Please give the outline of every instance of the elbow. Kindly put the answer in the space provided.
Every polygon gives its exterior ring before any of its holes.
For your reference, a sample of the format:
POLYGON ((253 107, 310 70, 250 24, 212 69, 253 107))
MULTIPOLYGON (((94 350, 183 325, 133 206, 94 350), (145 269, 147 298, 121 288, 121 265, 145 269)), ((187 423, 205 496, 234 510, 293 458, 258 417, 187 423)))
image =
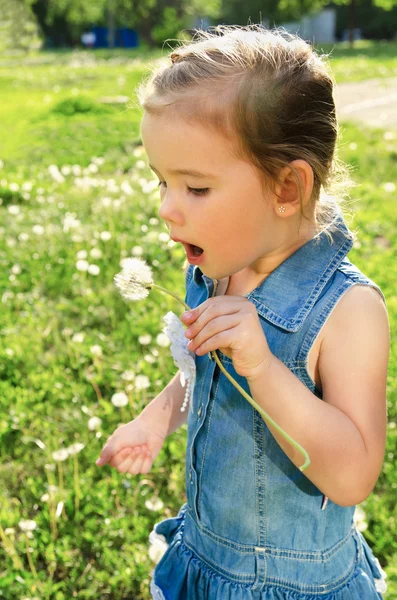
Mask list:
POLYGON ((333 490, 332 494, 326 494, 333 503, 343 507, 348 507, 355 506, 362 503, 372 492, 376 484, 376 480, 365 480, 361 479, 358 481, 356 480, 342 483, 338 488, 333 490))

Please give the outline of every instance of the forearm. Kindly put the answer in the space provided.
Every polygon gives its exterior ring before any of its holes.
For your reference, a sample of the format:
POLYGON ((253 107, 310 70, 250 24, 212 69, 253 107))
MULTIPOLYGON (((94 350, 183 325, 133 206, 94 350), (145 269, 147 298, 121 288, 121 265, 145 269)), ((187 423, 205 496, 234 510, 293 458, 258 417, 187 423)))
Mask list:
POLYGON ((147 420, 159 431, 163 432, 167 437, 182 425, 187 422, 188 410, 181 412, 180 408, 182 406, 186 388, 182 387, 180 381, 180 373, 179 370, 170 382, 145 408, 140 414, 138 418, 143 418, 147 420))
MULTIPOLYGON (((351 419, 337 408, 316 397, 281 361, 274 357, 255 377, 248 379, 252 397, 272 418, 283 429, 308 452, 312 464, 303 472, 324 494, 337 504, 350 505, 358 503, 371 492, 370 488, 365 495, 366 485, 365 477, 366 471, 367 451, 361 434, 351 419)), ((302 454, 297 450, 269 424, 271 432, 282 449, 296 466, 301 466, 304 461, 302 454)))

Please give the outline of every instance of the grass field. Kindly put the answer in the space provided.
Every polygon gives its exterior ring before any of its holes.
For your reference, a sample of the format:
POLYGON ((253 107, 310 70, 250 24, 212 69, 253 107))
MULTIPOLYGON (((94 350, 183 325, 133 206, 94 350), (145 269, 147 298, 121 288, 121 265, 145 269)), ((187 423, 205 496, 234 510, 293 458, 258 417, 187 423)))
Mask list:
MULTIPOLYGON (((113 285, 113 277, 120 269, 120 258, 132 255, 144 257, 153 267, 156 282, 184 293, 183 251, 168 238, 166 227, 157 218, 158 198, 157 184, 148 169, 139 137, 140 114, 135 103, 134 88, 161 53, 116 52, 39 54, 24 60, 10 57, 0 58, 0 301, 0 400, 3 417, 0 422, 0 597, 8 600, 149 599, 149 575, 154 566, 148 555, 148 534, 158 520, 175 515, 184 500, 184 457, 186 426, 168 438, 149 475, 122 475, 110 468, 98 469, 94 463, 105 440, 118 424, 133 419, 169 380, 174 372, 173 361, 161 335, 163 314, 177 308, 171 298, 153 292, 146 301, 127 306, 113 285), (131 98, 131 109, 122 104, 102 104, 100 98, 119 95, 131 98), (129 397, 127 406, 115 407, 111 397, 122 391, 129 397)), ((343 124, 339 156, 353 166, 356 183, 349 206, 350 224, 359 234, 350 258, 382 287, 388 302, 393 344, 388 383, 388 441, 382 472, 373 494, 360 507, 359 524, 389 576, 388 600, 397 599, 396 470, 397 436, 397 365, 395 330, 397 318, 397 208, 396 199, 397 159, 397 132, 343 124)), ((337 83, 368 78, 397 76, 396 44, 361 43, 353 52, 345 44, 333 47, 331 62, 337 83)))

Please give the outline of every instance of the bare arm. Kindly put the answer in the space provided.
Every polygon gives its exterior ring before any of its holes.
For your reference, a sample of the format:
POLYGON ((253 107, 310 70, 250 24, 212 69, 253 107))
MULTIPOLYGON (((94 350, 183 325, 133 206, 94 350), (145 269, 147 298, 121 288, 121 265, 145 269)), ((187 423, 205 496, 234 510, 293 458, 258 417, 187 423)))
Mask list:
MULTIPOLYGON (((319 489, 335 503, 344 506, 350 506, 362 502, 371 492, 380 473, 386 443, 386 381, 389 350, 389 326, 385 307, 378 293, 362 286, 355 286, 341 298, 324 327, 323 341, 320 350, 319 367, 323 390, 323 400, 318 399, 278 358, 272 359, 252 380, 248 379, 252 395, 277 423, 307 450, 311 459, 311 464, 304 473, 319 489)), ((273 435, 284 451, 296 466, 303 465, 302 455, 270 426, 273 435)))
POLYGON ((137 419, 144 420, 148 423, 158 432, 165 436, 168 436, 185 423, 187 422, 188 408, 182 413, 180 409, 183 403, 186 388, 182 387, 180 381, 180 374, 179 370, 170 382, 145 408, 140 414, 137 419))

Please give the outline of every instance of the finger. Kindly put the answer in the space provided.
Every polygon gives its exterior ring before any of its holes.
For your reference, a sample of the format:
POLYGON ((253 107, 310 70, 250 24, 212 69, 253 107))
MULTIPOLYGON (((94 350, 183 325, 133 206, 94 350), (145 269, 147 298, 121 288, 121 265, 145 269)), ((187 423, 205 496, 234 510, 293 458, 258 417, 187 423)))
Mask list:
POLYGON ((114 439, 110 438, 109 439, 103 448, 98 459, 97 459, 96 463, 98 466, 102 466, 108 463, 112 456, 119 452, 121 448, 121 443, 114 439))
POLYGON ((222 312, 230 311, 234 312, 234 306, 236 302, 241 303, 247 300, 241 296, 218 296, 214 298, 210 298, 201 304, 200 304, 194 308, 190 308, 188 312, 183 313, 181 316, 181 321, 186 325, 190 325, 196 322, 199 317, 209 308, 213 306, 222 306, 222 312))
POLYGON ((137 475, 140 471, 143 463, 145 459, 145 453, 141 452, 139 455, 131 465, 128 470, 128 472, 134 475, 137 475))
POLYGON ((214 318, 210 321, 194 336, 192 338, 188 345, 188 350, 194 351, 198 348, 205 342, 220 332, 229 330, 235 327, 240 323, 240 319, 238 313, 235 313, 231 315, 224 315, 214 318))
POLYGON ((117 459, 114 460, 114 464, 110 463, 113 466, 121 473, 128 472, 132 465, 133 465, 140 459, 141 453, 140 449, 133 448, 126 452, 121 451, 117 456, 117 459))
POLYGON ((123 448, 111 457, 109 461, 109 465, 118 469, 123 462, 128 458, 135 459, 138 455, 140 451, 139 445, 134 447, 127 447, 123 448))
POLYGON ((198 347, 193 351, 198 355, 203 355, 208 353, 214 350, 218 350, 226 349, 232 347, 233 336, 234 336, 233 330, 237 328, 234 327, 233 328, 220 332, 214 335, 206 340, 198 347))
MULTIPOLYGON (((189 326, 184 332, 186 337, 191 338, 195 337, 208 323, 217 318, 223 316, 237 314, 241 309, 241 303, 234 301, 232 303, 228 302, 219 303, 221 302, 208 304, 206 307, 189 326)), ((199 309, 207 303, 204 303, 197 308, 199 309)))
POLYGON ((147 474, 150 470, 152 466, 153 462, 153 458, 151 453, 148 449, 145 454, 145 456, 141 469, 141 473, 143 474, 147 474))

